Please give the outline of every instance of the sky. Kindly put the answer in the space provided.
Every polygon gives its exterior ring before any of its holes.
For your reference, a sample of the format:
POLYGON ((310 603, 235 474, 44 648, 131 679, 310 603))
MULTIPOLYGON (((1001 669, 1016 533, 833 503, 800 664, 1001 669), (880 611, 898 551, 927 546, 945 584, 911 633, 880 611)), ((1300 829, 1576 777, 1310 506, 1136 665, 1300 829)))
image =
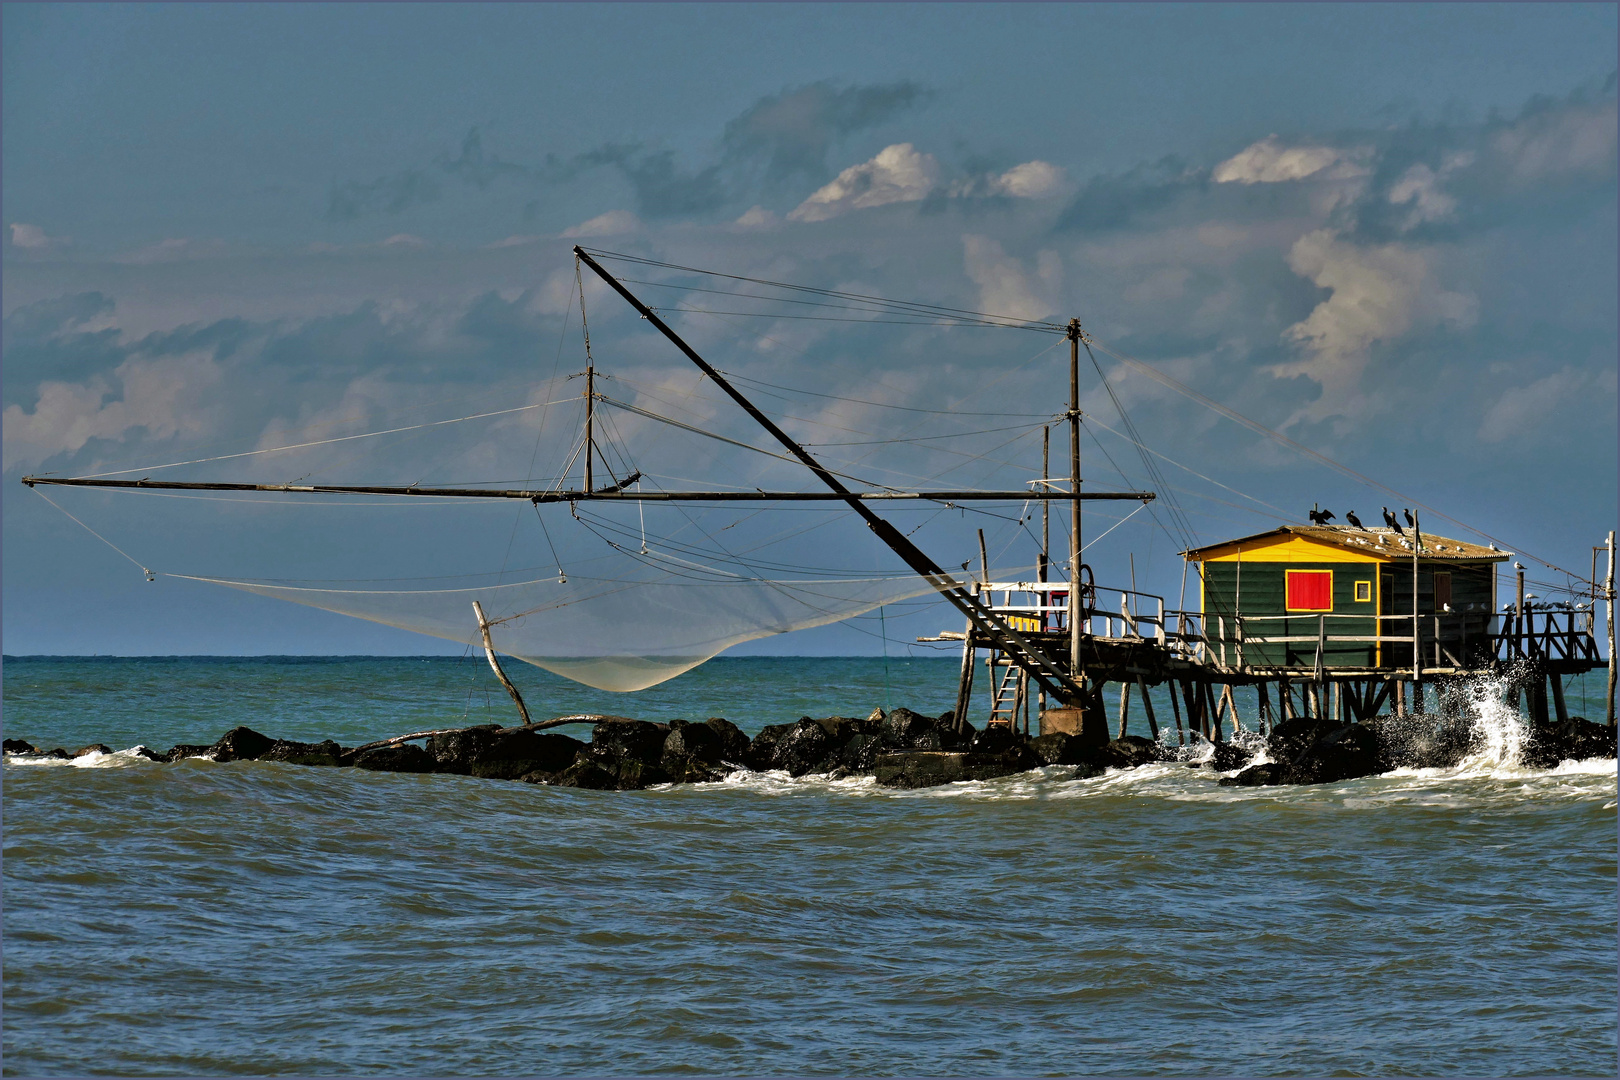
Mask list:
MULTIPOLYGON (((1376 523, 1381 506, 1418 505, 1431 533, 1502 542, 1546 589, 1582 575, 1616 517, 1616 6, 1591 4, 817 5, 5 5, 2 11, 3 643, 6 654, 425 653, 460 645, 171 575, 350 582, 563 570, 605 542, 585 521, 505 506, 416 508, 160 499, 23 487, 20 477, 155 470, 166 479, 268 482, 517 483, 561 476, 578 435, 584 346, 572 245, 687 267, 1045 322, 1080 318, 1098 349, 1082 361, 1085 478, 1093 490, 1159 489, 1159 502, 1136 515, 1098 504, 1084 531, 1098 576, 1179 600, 1182 548, 1299 522, 1314 503, 1376 523), (1345 467, 1329 468, 1264 433, 1268 429, 1345 467), (1200 395, 1256 423, 1247 427, 1200 403, 1200 395)), ((1060 338, 1030 330, 924 326, 795 306, 778 290, 644 264, 611 263, 697 347, 828 460, 879 484, 1020 488, 1039 475, 1039 429, 1066 408, 1067 355, 1060 338)), ((759 447, 760 432, 616 299, 594 284, 584 291, 594 361, 616 398, 613 461, 665 487, 814 487, 802 470, 647 419, 652 410, 759 447)), ((711 547, 748 535, 787 564, 891 572, 895 565, 849 522, 802 515, 653 517, 650 536, 703 535, 711 547)), ((976 562, 981 527, 994 563, 1030 563, 1040 514, 1015 503, 985 514, 894 511, 939 563, 976 562)), ((910 640, 958 622, 938 601, 741 645, 737 652, 926 654, 910 640)))

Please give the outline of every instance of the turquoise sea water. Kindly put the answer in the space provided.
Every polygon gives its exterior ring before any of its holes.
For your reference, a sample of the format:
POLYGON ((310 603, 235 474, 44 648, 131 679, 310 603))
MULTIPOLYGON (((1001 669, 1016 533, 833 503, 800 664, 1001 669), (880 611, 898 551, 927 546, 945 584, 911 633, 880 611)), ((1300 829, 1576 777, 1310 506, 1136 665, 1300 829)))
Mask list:
MULTIPOLYGON (((1212 773, 1174 763, 1076 781, 1061 769, 919 792, 886 792, 870 782, 742 774, 723 784, 618 793, 257 763, 156 765, 124 752, 61 763, 4 766, 4 1068, 7 1074, 439 1073, 1609 1075, 1616 1073, 1616 780, 1613 760, 1529 771, 1516 763, 1514 722, 1498 716, 1485 752, 1461 766, 1307 788, 1221 789, 1212 773)), ((238 722, 278 737, 356 742, 419 728, 511 718, 511 707, 480 659, 6 659, 5 735, 51 746, 207 743, 238 722)), ((657 720, 725 715, 748 730, 806 715, 859 714, 886 703, 937 713, 953 704, 955 660, 723 659, 636 696, 601 694, 528 669, 515 672, 536 715, 600 710, 657 720)), ((1595 681, 1571 689, 1571 709, 1597 717, 1595 681)))

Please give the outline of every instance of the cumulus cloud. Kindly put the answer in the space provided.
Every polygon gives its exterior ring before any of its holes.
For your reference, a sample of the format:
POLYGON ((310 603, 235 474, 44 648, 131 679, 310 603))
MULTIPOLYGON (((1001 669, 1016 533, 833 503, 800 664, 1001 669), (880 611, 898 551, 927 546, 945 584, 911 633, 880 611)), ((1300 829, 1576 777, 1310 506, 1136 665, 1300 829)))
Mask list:
POLYGON ((1068 172, 1063 168, 1041 160, 1034 160, 1013 167, 990 181, 990 189, 995 193, 1017 198, 1044 198, 1059 194, 1069 185, 1068 172))
POLYGON ((1056 251, 1044 250, 1038 254, 1033 273, 1027 272, 1020 260, 1007 254, 1000 243, 991 237, 967 233, 963 238, 965 272, 978 288, 980 311, 1027 321, 1043 320, 1056 310, 1062 283, 1062 260, 1056 251))
POLYGON ((779 223, 780 219, 778 215, 762 206, 756 204, 735 220, 734 225, 747 229, 754 229, 767 228, 779 223))
POLYGON ((1473 163, 1475 156, 1472 152, 1459 152, 1446 155, 1437 171, 1422 163, 1416 164, 1405 171, 1387 193, 1387 199, 1392 205, 1410 205, 1410 211, 1403 224, 1403 229, 1410 229, 1420 224, 1445 220, 1453 216, 1458 204, 1457 199, 1442 188, 1442 183, 1448 175, 1473 163))
POLYGON ((920 201, 932 192, 939 176, 939 165, 934 156, 918 152, 910 142, 887 146, 869 161, 845 169, 831 182, 813 193, 788 215, 789 220, 809 222, 824 221, 856 210, 904 202, 920 201))
POLYGON ((37 225, 13 222, 10 226, 11 232, 11 242, 14 247, 32 250, 39 250, 69 244, 70 240, 64 237, 49 237, 43 228, 37 225))
POLYGON ((560 234, 562 238, 579 238, 613 236, 631 233, 641 229, 641 223, 635 214, 630 211, 621 209, 606 212, 565 230, 560 234))
POLYGON ((1597 103, 1577 98, 1565 104, 1534 102, 1518 120, 1491 135, 1489 142, 1491 151, 1504 162, 1516 187, 1579 173, 1613 174, 1615 168, 1617 133, 1616 103, 1612 98, 1597 103))
POLYGON ((1567 366, 1529 384, 1507 390, 1485 412, 1477 432, 1480 441, 1491 444, 1512 440, 1537 440, 1537 436, 1545 434, 1548 427, 1559 425, 1561 416, 1567 415, 1589 395, 1612 400, 1616 390, 1616 372, 1611 368, 1603 375, 1567 366))
POLYGON ((1243 184, 1288 182, 1310 178, 1327 179, 1343 179, 1365 175, 1368 170, 1361 160, 1369 153, 1366 149, 1343 150, 1323 145, 1286 146, 1277 135, 1272 134, 1248 147, 1216 166, 1211 175, 1216 183, 1236 182, 1243 184))
POLYGON ((1359 384, 1374 344, 1395 340, 1410 331, 1418 321, 1448 323, 1460 327, 1470 325, 1477 314, 1477 302, 1467 295, 1435 288, 1431 279, 1431 259, 1426 252, 1396 243, 1363 247, 1342 239, 1333 229, 1317 229, 1301 237, 1288 252, 1287 263, 1295 273, 1332 292, 1305 319, 1287 328, 1284 337, 1304 350, 1306 357, 1270 368, 1278 377, 1306 376, 1321 385, 1321 396, 1295 418, 1321 419, 1339 413, 1351 414, 1367 406, 1359 384))
POLYGON ((730 162, 759 161, 768 185, 797 178, 820 180, 828 174, 827 155, 839 138, 874 127, 932 98, 932 92, 912 81, 840 88, 825 81, 764 97, 726 124, 722 138, 723 153, 730 162))
POLYGON ((0 416, 6 469, 31 468, 60 453, 78 451, 93 439, 121 441, 135 429, 142 429, 150 439, 169 439, 181 434, 194 434, 208 428, 208 411, 200 406, 220 380, 220 369, 209 354, 200 352, 184 355, 131 360, 117 367, 111 378, 97 377, 81 384, 50 381, 40 384, 38 400, 31 412, 13 403, 0 416), (122 396, 109 401, 109 396, 121 388, 122 396))

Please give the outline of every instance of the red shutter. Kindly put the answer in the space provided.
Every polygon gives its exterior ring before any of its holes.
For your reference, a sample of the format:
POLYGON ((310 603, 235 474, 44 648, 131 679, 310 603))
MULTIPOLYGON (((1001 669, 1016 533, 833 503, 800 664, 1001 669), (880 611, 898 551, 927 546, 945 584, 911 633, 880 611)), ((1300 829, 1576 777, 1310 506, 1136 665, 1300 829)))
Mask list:
POLYGON ((1300 570, 1287 570, 1286 575, 1286 608, 1291 611, 1331 611, 1333 607, 1332 571, 1300 570))

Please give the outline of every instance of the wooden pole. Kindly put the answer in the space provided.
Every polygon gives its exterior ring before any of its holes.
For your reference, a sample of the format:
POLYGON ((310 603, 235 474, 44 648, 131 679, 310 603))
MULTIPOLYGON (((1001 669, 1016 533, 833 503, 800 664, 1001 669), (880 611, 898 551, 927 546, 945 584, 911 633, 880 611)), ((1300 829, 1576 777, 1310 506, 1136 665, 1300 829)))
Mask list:
POLYGON ((1170 680, 1167 684, 1178 738, 1178 745, 1186 745, 1186 738, 1183 726, 1180 704, 1177 695, 1177 687, 1174 680, 1170 680))
POLYGON ((1266 681, 1258 683, 1258 701, 1257 710, 1263 733, 1269 735, 1276 722, 1271 706, 1266 681))
POLYGON ((1607 568, 1605 590, 1607 603, 1606 612, 1606 628, 1608 643, 1607 697, 1607 724, 1613 728, 1616 724, 1616 690, 1617 678, 1616 655, 1615 601, 1616 597, 1615 584, 1616 552, 1615 531, 1609 531, 1607 539, 1607 568))
MULTIPOLYGON (((1050 547, 1050 502, 1044 499, 1041 503, 1042 520, 1041 545, 1037 568, 1039 582, 1046 583, 1049 579, 1050 547)), ((1041 477, 1043 492, 1049 487, 1047 481, 1050 475, 1050 424, 1042 428, 1042 454, 1041 477)), ((1037 712, 1044 712, 1047 706, 1045 689, 1041 687, 1038 691, 1037 712)), ((1039 594, 1043 608, 1051 606, 1051 595, 1048 591, 1039 594)), ((1049 613, 1042 610, 1039 625, 1042 631, 1047 630, 1049 613)), ((1028 725, 1026 717, 1026 734, 1028 725)))
POLYGON ((1222 701, 1232 725, 1234 737, 1241 727, 1238 716, 1232 686, 1229 682, 1223 686, 1222 701))
POLYGON ((1123 738, 1126 733, 1128 721, 1128 714, 1132 683, 1122 679, 1120 686, 1118 737, 1123 738))
MULTIPOLYGON (((1076 687, 1084 689, 1084 672, 1081 648, 1081 599, 1080 595, 1082 539, 1081 501, 1078 497, 1081 483, 1080 462, 1080 415, 1078 399, 1078 355, 1081 331, 1078 319, 1070 319, 1067 333, 1070 343, 1070 399, 1069 404, 1071 524, 1069 571, 1070 581, 1069 599, 1070 663, 1071 680, 1076 687)), ((1084 708, 1084 697, 1071 704, 1084 708)))
POLYGON ((505 674, 498 660, 494 649, 487 619, 479 601, 473 599, 472 604, 478 623, 486 656, 495 674, 512 698, 525 725, 531 724, 530 717, 521 695, 505 674))
POLYGON ((1151 736, 1157 742, 1159 731, 1153 705, 1148 688, 1141 676, 1137 677, 1137 682, 1151 736))
POLYGON ((1561 677, 1553 672, 1549 672, 1547 676, 1556 718, 1561 723, 1567 721, 1569 717, 1561 677))
MULTIPOLYGON (((983 580, 987 587, 990 580, 986 544, 983 529, 977 529, 983 580)), ((993 605, 993 596, 991 596, 988 601, 993 605)))

